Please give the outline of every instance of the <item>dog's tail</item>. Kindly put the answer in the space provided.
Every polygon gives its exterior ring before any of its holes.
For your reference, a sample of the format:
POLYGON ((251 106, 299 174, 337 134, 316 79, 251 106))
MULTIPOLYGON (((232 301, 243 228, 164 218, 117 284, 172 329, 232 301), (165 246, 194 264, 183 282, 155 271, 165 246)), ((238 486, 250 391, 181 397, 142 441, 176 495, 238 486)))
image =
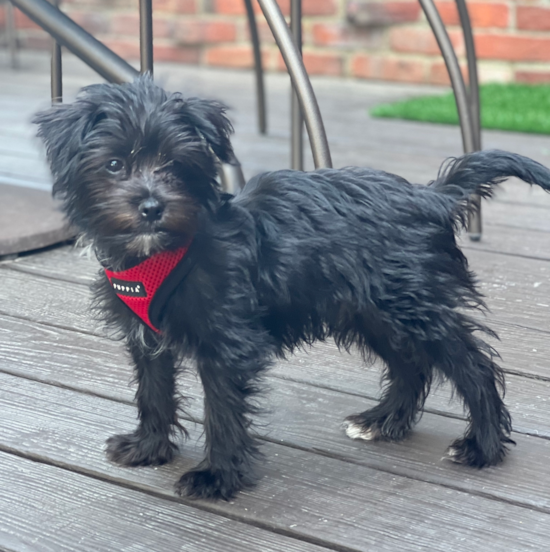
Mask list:
POLYGON ((442 166, 437 179, 429 184, 436 190, 455 198, 459 207, 457 214, 462 223, 468 209, 468 198, 473 194, 477 194, 487 199, 492 196, 497 185, 510 177, 516 177, 532 185, 537 185, 550 193, 550 169, 533 160, 521 155, 498 150, 485 150, 464 155, 450 160, 442 166))

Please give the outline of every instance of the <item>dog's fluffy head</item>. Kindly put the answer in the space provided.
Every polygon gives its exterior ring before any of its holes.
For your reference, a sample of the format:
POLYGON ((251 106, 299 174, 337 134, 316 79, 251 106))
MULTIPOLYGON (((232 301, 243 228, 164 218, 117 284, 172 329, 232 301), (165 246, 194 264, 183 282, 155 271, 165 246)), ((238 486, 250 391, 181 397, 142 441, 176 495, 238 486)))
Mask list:
POLYGON ((106 84, 89 86, 81 91, 74 103, 57 105, 36 115, 34 122, 39 126, 38 135, 44 142, 54 181, 53 194, 62 200, 65 211, 70 221, 92 240, 97 250, 109 258, 139 258, 181 244, 193 234, 200 211, 214 207, 219 198, 219 187, 216 180, 218 160, 231 163, 233 154, 229 138, 233 128, 225 114, 226 108, 219 103, 195 98, 184 99, 180 94, 169 95, 147 77, 141 77, 132 83, 120 85, 106 84))

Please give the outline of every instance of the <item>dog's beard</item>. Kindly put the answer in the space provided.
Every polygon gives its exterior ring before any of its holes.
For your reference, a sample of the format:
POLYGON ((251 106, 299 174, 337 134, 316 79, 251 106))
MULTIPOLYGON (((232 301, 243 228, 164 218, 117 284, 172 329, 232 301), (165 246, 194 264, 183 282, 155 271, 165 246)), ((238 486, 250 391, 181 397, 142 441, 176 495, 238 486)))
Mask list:
POLYGON ((176 248, 189 242, 196 230, 196 219, 198 209, 194 206, 188 206, 180 211, 172 205, 170 212, 165 219, 154 225, 141 224, 136 215, 136 223, 130 227, 126 226, 117 230, 113 224, 104 225, 91 223, 87 235, 94 244, 94 249, 100 252, 105 259, 109 259, 109 264, 113 267, 121 267, 160 252, 176 248))
POLYGON ((148 257, 168 247, 170 243, 170 238, 166 233, 158 232, 152 232, 146 233, 139 234, 132 238, 127 244, 126 249, 129 255, 137 257, 148 257))
POLYGON ((157 253, 173 249, 186 244, 191 240, 194 232, 185 232, 174 234, 161 231, 151 231, 131 234, 105 235, 95 233, 83 232, 79 240, 80 244, 85 244, 94 251, 101 263, 113 270, 124 270, 146 258, 150 257, 157 253))

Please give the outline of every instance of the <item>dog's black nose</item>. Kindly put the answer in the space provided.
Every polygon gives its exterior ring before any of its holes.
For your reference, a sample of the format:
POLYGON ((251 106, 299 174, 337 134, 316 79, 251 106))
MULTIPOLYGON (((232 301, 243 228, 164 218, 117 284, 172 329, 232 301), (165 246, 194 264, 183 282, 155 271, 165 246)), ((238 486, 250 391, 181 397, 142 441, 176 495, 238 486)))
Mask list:
POLYGON ((143 218, 150 222, 158 221, 162 216, 164 210, 162 205, 153 197, 149 197, 141 202, 138 208, 140 213, 143 218))

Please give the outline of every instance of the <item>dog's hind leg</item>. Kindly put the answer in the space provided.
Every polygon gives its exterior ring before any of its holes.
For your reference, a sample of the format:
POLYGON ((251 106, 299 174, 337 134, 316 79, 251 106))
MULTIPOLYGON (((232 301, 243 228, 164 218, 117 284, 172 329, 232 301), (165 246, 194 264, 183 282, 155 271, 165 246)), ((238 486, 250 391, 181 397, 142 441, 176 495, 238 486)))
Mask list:
POLYGON ((106 454, 110 461, 127 466, 160 465, 172 460, 177 447, 170 439, 176 429, 186 432, 177 420, 178 401, 175 395, 175 368, 173 355, 169 351, 153 354, 154 349, 149 349, 142 343, 129 342, 129 349, 134 361, 138 389, 136 395, 138 409, 139 425, 133 433, 112 436, 107 441, 106 454))
POLYGON ((397 441, 404 438, 418 419, 418 415, 429 391, 432 377, 432 370, 430 365, 421 360, 415 362, 411 360, 410 355, 396 353, 392 351, 381 354, 387 365, 387 370, 385 376, 387 383, 383 396, 377 406, 364 412, 347 417, 344 423, 346 434, 352 439, 375 440, 379 439, 397 441))
POLYGON ((467 329, 456 330, 444 343, 433 344, 431 348, 436 365, 454 385, 469 411, 469 424, 465 435, 453 443, 448 450, 447 457, 452 461, 479 468, 497 464, 505 457, 507 444, 514 443, 509 437, 511 430, 511 417, 503 402, 499 389, 504 387, 504 378, 501 368, 494 362, 492 349, 483 341, 475 336, 467 329))

